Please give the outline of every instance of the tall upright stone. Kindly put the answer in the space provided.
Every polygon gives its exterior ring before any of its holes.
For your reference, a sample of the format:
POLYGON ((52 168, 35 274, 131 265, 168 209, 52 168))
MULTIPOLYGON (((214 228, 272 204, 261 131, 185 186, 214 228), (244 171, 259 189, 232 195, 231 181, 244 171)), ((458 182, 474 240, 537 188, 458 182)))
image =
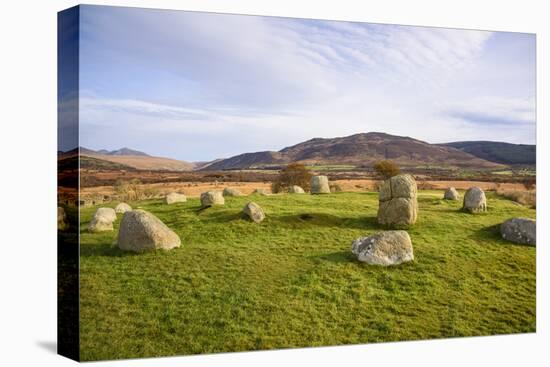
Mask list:
POLYGON ((313 176, 311 179, 311 194, 330 194, 330 188, 329 181, 327 176, 313 176))
POLYGON ((416 222, 418 213, 417 192, 417 186, 416 182, 412 176, 407 174, 400 174, 384 181, 380 189, 379 196, 378 222, 383 225, 410 225, 416 222))

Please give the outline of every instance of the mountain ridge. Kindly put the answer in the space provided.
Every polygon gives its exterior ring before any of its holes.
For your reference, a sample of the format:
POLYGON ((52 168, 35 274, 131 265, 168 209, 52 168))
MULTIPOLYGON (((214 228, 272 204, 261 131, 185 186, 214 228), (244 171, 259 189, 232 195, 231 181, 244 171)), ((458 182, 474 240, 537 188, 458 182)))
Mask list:
POLYGON ((380 132, 370 132, 354 134, 349 136, 330 138, 313 138, 297 144, 286 147, 278 151, 265 151, 244 153, 218 161, 207 166, 203 170, 222 170, 263 168, 296 162, 311 165, 338 164, 342 165, 347 164, 366 167, 372 166, 376 162, 383 159, 389 159, 404 167, 426 165, 459 167, 490 168, 500 168, 504 165, 480 158, 456 148, 437 144, 432 144, 407 136, 398 136, 380 132))
POLYGON ((489 161, 497 163, 513 165, 519 165, 523 164, 528 165, 536 165, 536 145, 530 144, 516 144, 503 142, 487 141, 460 141, 441 144, 443 146, 450 146, 489 161))

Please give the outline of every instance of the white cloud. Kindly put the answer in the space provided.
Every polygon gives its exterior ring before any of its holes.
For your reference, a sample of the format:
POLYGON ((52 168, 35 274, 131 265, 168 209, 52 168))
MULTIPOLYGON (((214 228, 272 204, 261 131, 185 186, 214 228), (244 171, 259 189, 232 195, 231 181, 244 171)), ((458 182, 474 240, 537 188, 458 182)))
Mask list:
POLYGON ((157 148, 151 142, 151 149, 161 151, 171 144, 177 144, 180 158, 202 154, 207 159, 253 150, 276 149, 318 136, 341 136, 357 132, 380 131, 439 142, 464 139, 481 139, 490 134, 504 140, 524 139, 527 143, 534 141, 534 103, 523 61, 510 58, 498 59, 499 49, 490 44, 503 44, 492 32, 244 16, 118 8, 91 8, 83 13, 82 74, 81 87, 94 93, 81 100, 85 133, 94 127, 118 124, 107 133, 94 132, 89 134, 90 145, 109 144, 136 145, 145 140, 133 131, 141 131, 162 141, 157 148), (181 142, 195 139, 212 145, 212 149, 198 152, 199 148, 181 142), (516 120, 526 132, 506 137, 512 122, 516 120), (497 132, 491 130, 498 120, 511 122, 497 132), (501 88, 508 81, 511 88, 501 88), (496 58, 500 67, 494 68, 496 58), (509 76, 505 71, 514 69, 509 76))

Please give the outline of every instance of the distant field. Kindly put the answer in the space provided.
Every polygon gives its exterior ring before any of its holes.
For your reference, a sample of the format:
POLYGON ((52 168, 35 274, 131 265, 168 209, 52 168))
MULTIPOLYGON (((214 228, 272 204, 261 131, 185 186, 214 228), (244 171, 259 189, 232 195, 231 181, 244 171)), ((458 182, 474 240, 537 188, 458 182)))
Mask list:
POLYGON ((80 274, 81 356, 83 360, 128 358, 328 345, 530 332, 535 332, 535 248, 507 243, 500 238, 497 225, 512 216, 536 217, 534 210, 488 193, 489 213, 472 216, 460 211, 461 202, 441 201, 442 191, 421 191, 419 198, 419 221, 409 231, 414 244, 415 261, 398 267, 383 268, 357 263, 349 251, 352 239, 381 230, 376 221, 377 193, 341 193, 322 196, 300 195, 281 195, 226 198, 226 206, 199 211, 198 198, 169 206, 156 199, 131 204, 156 214, 182 238, 182 247, 168 252, 158 251, 137 255, 122 252, 112 246, 117 233, 89 234, 85 228, 96 208, 82 209, 80 274), (267 218, 260 225, 241 219, 239 211, 249 199, 265 208, 267 218))
POLYGON ((306 166, 307 169, 312 170, 333 171, 343 170, 342 171, 348 170, 352 170, 356 168, 356 166, 354 165, 316 165, 314 166, 306 166))
MULTIPOLYGON (((201 182, 193 181, 191 182, 177 182, 155 183, 139 185, 144 189, 152 189, 160 197, 174 191, 183 193, 189 197, 199 197, 202 192, 210 190, 222 190, 226 187, 232 187, 237 188, 242 192, 246 194, 252 193, 255 189, 260 188, 267 190, 271 190, 271 182, 201 182)), ((473 186, 478 186, 485 190, 496 190, 498 186, 501 190, 525 190, 524 185, 517 183, 500 183, 476 181, 443 181, 425 180, 420 182, 428 185, 434 189, 445 189, 448 187, 454 187, 458 189, 467 189, 473 186)), ((374 190, 379 181, 372 179, 355 179, 353 180, 334 180, 330 182, 340 186, 345 192, 362 192, 374 190)), ((103 195, 111 196, 115 194, 113 186, 99 186, 95 187, 88 187, 82 188, 81 192, 84 197, 104 196, 103 195)))

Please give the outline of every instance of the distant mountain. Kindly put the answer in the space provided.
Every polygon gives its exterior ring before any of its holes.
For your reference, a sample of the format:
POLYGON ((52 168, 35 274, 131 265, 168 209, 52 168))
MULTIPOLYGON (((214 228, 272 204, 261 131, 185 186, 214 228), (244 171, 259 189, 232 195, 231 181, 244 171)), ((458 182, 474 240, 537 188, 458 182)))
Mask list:
MULTIPOLYGON (((177 160, 169 158, 151 156, 143 152, 127 148, 123 148, 111 151, 105 150, 100 150, 96 151, 84 147, 80 147, 81 163, 81 168, 89 168, 93 167, 107 169, 126 169, 128 168, 142 170, 155 170, 178 171, 189 171, 194 169, 194 164, 184 161, 177 160), (83 157, 93 158, 95 160, 89 160, 83 165, 83 157), (110 162, 111 164, 105 163, 110 162)), ((76 155, 76 149, 70 152, 76 155)), ((70 154, 68 152, 64 154, 70 154)))
POLYGON ((125 156, 149 156, 149 155, 143 152, 131 149, 126 147, 115 150, 110 151, 105 149, 97 150, 97 151, 83 147, 80 147, 80 150, 81 154, 98 154, 102 155, 125 156))
POLYGON ((453 142, 440 145, 444 146, 453 147, 482 159, 493 162, 512 165, 517 164, 532 165, 536 165, 536 145, 518 144, 514 144, 501 142, 483 141, 465 141, 461 142, 453 142))
POLYGON ((329 138, 315 138, 283 149, 277 152, 273 151, 266 151, 242 154, 215 162, 202 169, 209 170, 245 169, 258 168, 263 168, 296 162, 312 165, 343 164, 371 166, 377 161, 384 159, 391 159, 401 166, 417 166, 432 165, 452 167, 487 168, 495 168, 502 167, 502 165, 479 158, 471 154, 450 146, 445 146, 432 144, 412 138, 375 132, 357 134, 345 137, 329 138))

